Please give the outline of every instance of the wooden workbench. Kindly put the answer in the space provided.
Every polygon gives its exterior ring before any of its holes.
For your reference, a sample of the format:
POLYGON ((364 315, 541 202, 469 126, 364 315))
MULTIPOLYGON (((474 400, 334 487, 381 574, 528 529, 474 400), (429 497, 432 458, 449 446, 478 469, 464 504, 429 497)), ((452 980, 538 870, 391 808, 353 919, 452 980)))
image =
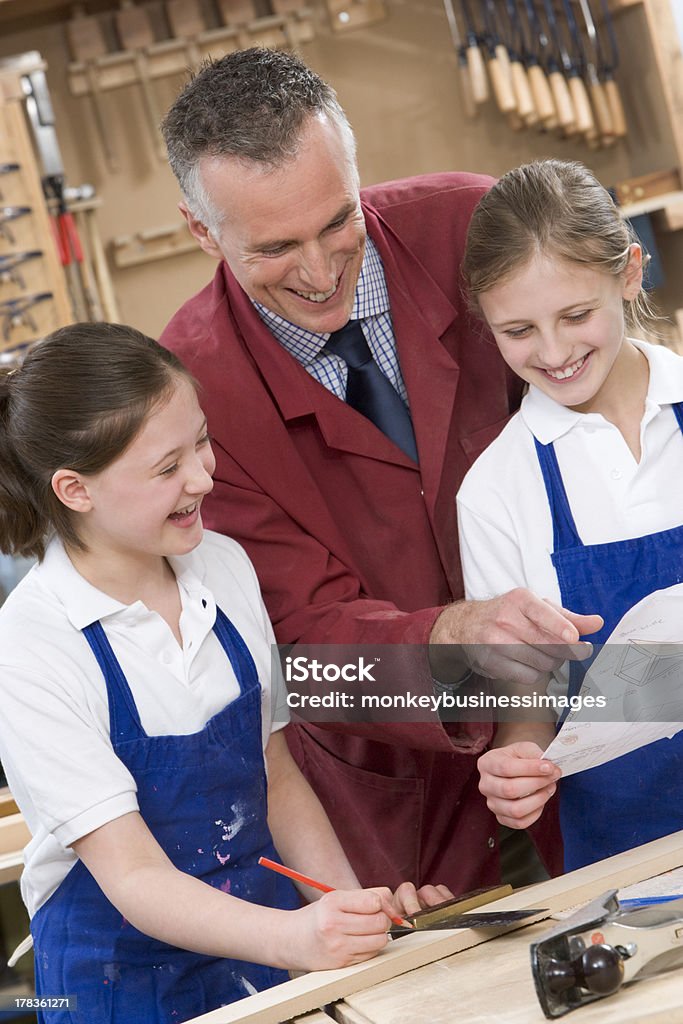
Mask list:
MULTIPOLYGON (((506 897, 485 909, 549 908, 522 927, 502 929, 496 934, 468 929, 451 932, 416 934, 402 938, 372 961, 340 971, 315 972, 187 1022, 191 1024, 329 1024, 335 1020, 342 1024, 455 1024, 542 1024, 545 1020, 534 992, 529 959, 529 943, 552 927, 549 915, 596 897, 607 890, 623 887, 683 865, 683 831, 647 845, 506 897), (335 1002, 329 1013, 316 1008, 335 1002)), ((565 1019, 571 1024, 683 1024, 683 969, 629 985, 615 995, 575 1011, 565 1019)))

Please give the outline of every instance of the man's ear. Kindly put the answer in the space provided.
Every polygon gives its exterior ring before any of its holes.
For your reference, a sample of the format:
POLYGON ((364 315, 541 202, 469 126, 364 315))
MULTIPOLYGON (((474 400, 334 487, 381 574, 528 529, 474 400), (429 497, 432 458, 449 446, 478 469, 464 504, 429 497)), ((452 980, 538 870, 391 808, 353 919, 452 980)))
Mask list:
POLYGON ((223 255, 209 228, 194 216, 185 204, 182 201, 178 206, 181 214, 185 220, 190 231, 193 236, 198 242, 203 251, 217 260, 223 260, 223 255))
POLYGON ((52 475, 51 486, 56 496, 66 507, 75 512, 88 512, 92 507, 92 500, 86 482, 82 476, 76 472, 68 469, 59 469, 52 475))
POLYGON ((643 264, 642 249, 640 245, 636 243, 631 243, 630 248, 629 261, 624 272, 624 279, 622 297, 627 301, 633 301, 639 293, 642 287, 643 277, 643 264))

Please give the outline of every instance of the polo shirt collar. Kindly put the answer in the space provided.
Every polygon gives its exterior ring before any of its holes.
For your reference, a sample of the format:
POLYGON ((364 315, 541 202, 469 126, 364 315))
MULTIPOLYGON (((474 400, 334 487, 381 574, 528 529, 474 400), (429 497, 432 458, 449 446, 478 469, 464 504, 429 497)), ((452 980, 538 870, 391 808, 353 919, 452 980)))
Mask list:
MULTIPOLYGON (((53 537, 48 544, 44 559, 35 569, 43 586, 51 590, 63 606, 68 619, 75 629, 81 630, 86 626, 110 616, 123 614, 142 602, 136 602, 132 605, 125 605, 92 585, 76 570, 59 538, 53 537)), ((171 556, 168 560, 178 581, 189 594, 213 603, 213 597, 204 584, 206 566, 200 553, 196 550, 186 555, 178 557, 171 556)))
MULTIPOLYGON (((521 415, 527 427, 541 444, 552 443, 571 430, 579 421, 588 422, 592 420, 603 421, 603 417, 597 413, 584 414, 560 405, 532 384, 522 402, 521 415)), ((642 351, 648 360, 650 373, 646 404, 654 409, 683 401, 683 358, 660 345, 646 343, 636 339, 629 339, 633 345, 642 351)))
MULTIPOLYGON (((367 235, 364 256, 355 293, 351 319, 361 320, 388 312, 390 308, 388 290, 382 260, 378 250, 371 238, 367 235)), ((329 333, 320 334, 312 332, 291 323, 259 303, 252 302, 261 318, 280 344, 303 365, 309 365, 319 356, 330 337, 329 333)))

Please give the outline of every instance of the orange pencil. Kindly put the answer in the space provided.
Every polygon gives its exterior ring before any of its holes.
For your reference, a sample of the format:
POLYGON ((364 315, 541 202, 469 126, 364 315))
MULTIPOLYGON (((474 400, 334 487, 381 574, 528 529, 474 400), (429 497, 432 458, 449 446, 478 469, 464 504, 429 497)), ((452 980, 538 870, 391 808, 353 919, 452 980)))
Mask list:
MULTIPOLYGON (((298 881, 315 889, 324 893, 333 892, 334 888, 321 882, 315 880, 303 874, 264 857, 259 857, 258 864, 281 874, 295 881, 298 881)), ((411 928, 415 927, 411 923, 398 916, 389 915, 391 920, 395 924, 404 927, 411 928)))

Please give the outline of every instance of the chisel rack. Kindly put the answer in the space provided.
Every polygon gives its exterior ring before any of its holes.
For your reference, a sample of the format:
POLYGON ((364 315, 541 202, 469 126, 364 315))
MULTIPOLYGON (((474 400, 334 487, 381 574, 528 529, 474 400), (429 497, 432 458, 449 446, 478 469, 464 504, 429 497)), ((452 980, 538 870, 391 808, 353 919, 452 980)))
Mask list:
POLYGON ((108 48, 103 20, 94 15, 80 13, 65 25, 72 60, 67 70, 70 91, 75 96, 89 98, 101 146, 110 172, 119 170, 119 157, 111 148, 102 95, 129 85, 139 90, 153 146, 160 161, 165 161, 165 151, 158 130, 161 114, 156 96, 154 83, 173 75, 182 75, 208 57, 218 58, 227 53, 254 46, 295 49, 314 37, 313 11, 300 0, 273 0, 270 15, 258 17, 253 0, 216 0, 222 24, 219 28, 206 28, 199 0, 167 0, 165 7, 167 25, 172 37, 158 40, 148 11, 144 5, 122 0, 113 15, 118 49, 113 52, 108 48))
POLYGON ((0 363, 19 361, 28 345, 45 334, 71 321, 72 317, 65 277, 58 259, 51 231, 50 221, 25 117, 21 73, 18 69, 0 67, 0 363))
POLYGON ((513 130, 534 128, 584 143, 591 149, 612 146, 625 138, 629 130, 616 75, 620 58, 612 11, 607 0, 443 0, 449 28, 460 66, 461 103, 470 118, 477 116, 479 106, 494 98, 495 106, 513 130))

